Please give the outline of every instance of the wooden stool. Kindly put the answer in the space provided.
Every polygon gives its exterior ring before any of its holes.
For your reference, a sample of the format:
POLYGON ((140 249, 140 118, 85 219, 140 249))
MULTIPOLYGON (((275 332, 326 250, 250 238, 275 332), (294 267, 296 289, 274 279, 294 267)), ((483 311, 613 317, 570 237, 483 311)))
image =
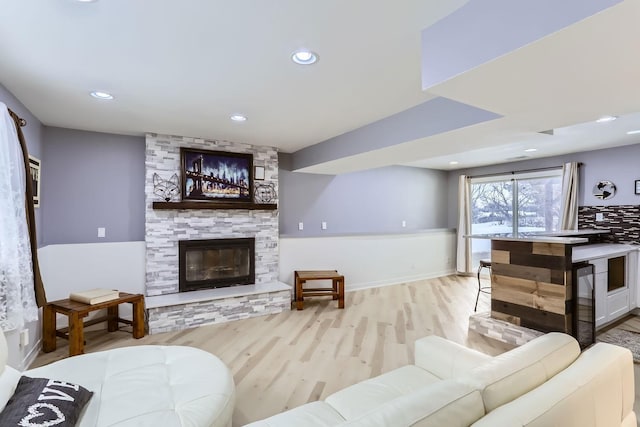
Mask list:
POLYGON ((50 352, 56 350, 56 336, 61 337, 69 340, 69 355, 72 356, 84 353, 84 327, 102 322, 108 321, 108 332, 118 331, 118 323, 124 323, 133 326, 132 334, 135 339, 142 338, 145 334, 144 307, 144 295, 119 292, 119 298, 102 303, 91 305, 67 299, 47 303, 43 308, 43 352, 50 352), (129 302, 133 307, 133 320, 131 321, 119 317, 118 305, 129 302), (102 317, 85 322, 83 320, 90 312, 102 309, 107 309, 107 316, 102 317), (56 324, 56 313, 68 316, 69 326, 58 330, 56 324))
POLYGON ((481 285, 480 276, 482 268, 486 268, 491 269, 491 261, 484 260, 480 260, 477 276, 478 280, 478 289, 474 310, 474 312, 476 312, 480 293, 482 292, 485 293, 490 294, 491 286, 483 286, 481 285))
POLYGON ((297 310, 303 310, 304 296, 332 296, 334 300, 338 300, 338 308, 344 308, 344 276, 340 275, 336 270, 331 270, 327 271, 294 271, 295 281, 295 293, 294 297, 297 310), (303 289, 304 282, 312 280, 332 280, 332 288, 311 288, 303 289))

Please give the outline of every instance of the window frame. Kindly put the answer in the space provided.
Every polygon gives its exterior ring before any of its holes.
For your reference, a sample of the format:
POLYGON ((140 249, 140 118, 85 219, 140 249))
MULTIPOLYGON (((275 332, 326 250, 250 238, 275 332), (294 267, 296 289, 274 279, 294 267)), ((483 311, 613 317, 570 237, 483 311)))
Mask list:
MULTIPOLYGON (((472 187, 475 184, 501 182, 511 181, 512 185, 511 204, 512 202, 512 234, 517 235, 519 231, 519 221, 518 186, 518 182, 524 180, 543 178, 548 178, 559 177, 562 182, 563 170, 561 167, 535 171, 512 172, 501 174, 495 174, 477 177, 471 177, 469 185, 472 187)), ((471 224, 471 234, 474 234, 473 229, 473 224, 471 224)), ((472 204, 469 208, 473 209, 472 204)))

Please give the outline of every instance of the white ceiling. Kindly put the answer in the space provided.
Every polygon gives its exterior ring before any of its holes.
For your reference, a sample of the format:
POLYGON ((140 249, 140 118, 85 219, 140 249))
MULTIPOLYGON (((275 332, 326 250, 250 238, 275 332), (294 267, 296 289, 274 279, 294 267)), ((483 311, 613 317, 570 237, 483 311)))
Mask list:
POLYGON ((532 158, 640 142, 640 135, 628 136, 623 132, 640 128, 640 55, 636 55, 640 36, 640 0, 628 0, 601 13, 422 92, 420 77, 420 31, 465 4, 467 0, 428 1, 418 0, 281 0, 277 2, 204 0, 177 1, 107 0, 84 4, 73 0, 16 0, 3 2, 0 18, 0 82, 46 125, 125 134, 161 133, 229 140, 276 147, 290 153, 410 108, 440 95, 503 115, 496 120, 306 168, 308 172, 337 173, 395 164, 447 169, 499 163, 524 154, 524 148, 539 148, 532 158), (291 52, 304 46, 320 54, 320 62, 305 68, 290 61, 291 52), (98 101, 88 96, 91 90, 109 90, 116 98, 112 101, 98 101), (607 114, 623 116, 614 123, 577 125, 607 114), (245 113, 250 119, 241 125, 228 120, 231 113, 245 113), (556 128, 554 136, 537 133, 556 128), (448 164, 452 159, 460 163, 454 167, 448 164))

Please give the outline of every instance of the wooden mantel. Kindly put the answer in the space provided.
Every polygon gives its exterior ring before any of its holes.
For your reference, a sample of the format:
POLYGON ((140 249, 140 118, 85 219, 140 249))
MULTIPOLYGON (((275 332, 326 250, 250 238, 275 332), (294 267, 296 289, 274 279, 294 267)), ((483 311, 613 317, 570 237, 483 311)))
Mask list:
POLYGON ((180 202, 152 202, 152 208, 156 210, 168 210, 191 209, 207 210, 220 209, 234 209, 257 210, 277 210, 277 204, 264 204, 249 202, 214 202, 182 201, 180 202))

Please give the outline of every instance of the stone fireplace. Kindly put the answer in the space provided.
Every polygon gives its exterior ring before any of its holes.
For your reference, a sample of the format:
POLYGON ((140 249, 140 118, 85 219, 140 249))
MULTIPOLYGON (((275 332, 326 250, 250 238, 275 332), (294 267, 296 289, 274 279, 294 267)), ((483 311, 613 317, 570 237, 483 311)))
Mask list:
POLYGON ((236 238, 228 239, 179 240, 179 292, 252 284, 255 280, 254 250, 255 244, 255 238, 236 238))
POLYGON ((277 195, 278 181, 278 159, 276 148, 223 141, 153 134, 146 135, 145 183, 146 204, 145 221, 146 267, 146 303, 150 333, 172 331, 212 323, 216 323, 279 312, 290 309, 290 287, 278 281, 279 272, 278 257, 278 210, 180 208, 159 210, 153 208, 153 201, 160 201, 154 193, 154 174, 165 180, 180 171, 180 147, 253 154, 253 165, 265 167, 264 184, 272 185, 277 195), (182 245, 197 245, 199 241, 208 240, 230 241, 232 239, 242 241, 253 240, 253 278, 250 264, 248 274, 244 256, 229 246, 220 252, 216 250, 195 251, 191 256, 194 263, 199 259, 209 261, 222 258, 237 266, 244 265, 240 280, 227 280, 227 267, 211 267, 200 273, 184 271, 185 278, 192 277, 196 290, 181 293, 180 254, 182 245), (218 268, 216 284, 207 283, 218 268))

